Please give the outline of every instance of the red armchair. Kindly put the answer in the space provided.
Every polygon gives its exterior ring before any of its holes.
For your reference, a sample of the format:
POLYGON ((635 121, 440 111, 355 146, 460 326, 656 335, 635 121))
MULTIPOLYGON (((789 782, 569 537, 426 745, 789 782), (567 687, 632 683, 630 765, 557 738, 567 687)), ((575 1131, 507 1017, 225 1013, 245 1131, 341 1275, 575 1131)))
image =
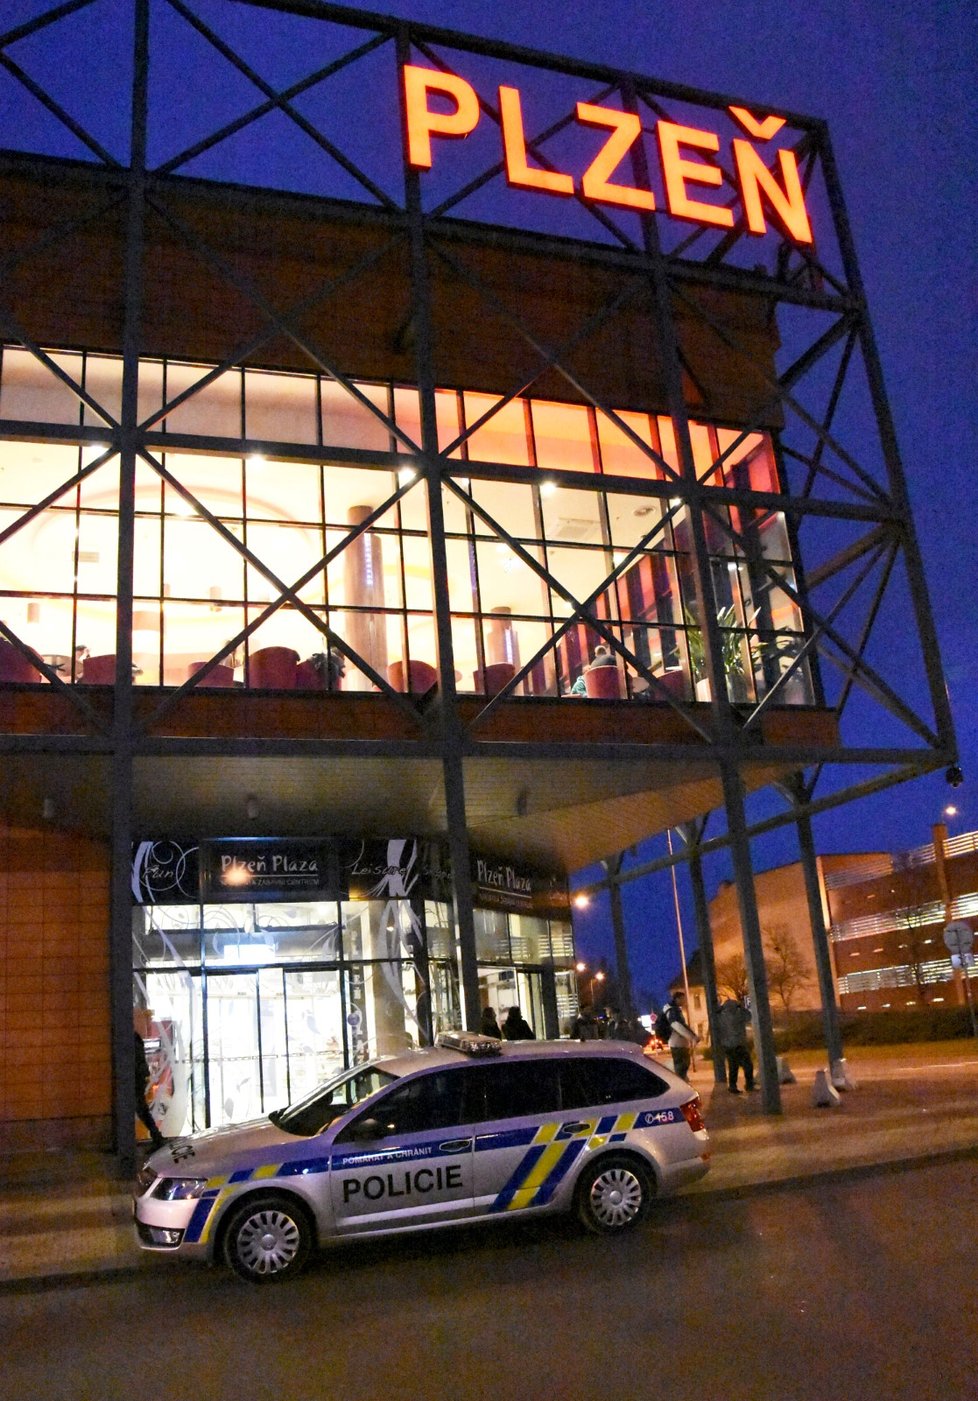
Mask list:
POLYGON ((586 669, 584 673, 586 693, 589 698, 621 698, 622 692, 620 677, 616 666, 600 666, 586 669))
POLYGON ((83 684, 114 685, 116 680, 116 654, 105 654, 97 656, 88 656, 84 658, 79 679, 83 684))
POLYGON ((292 649, 278 646, 270 646, 251 653, 248 665, 248 678, 250 687, 269 689, 294 690, 297 684, 298 653, 292 649))
POLYGON ((404 663, 398 659, 387 667, 389 684, 396 690, 401 691, 406 689, 413 693, 422 694, 436 686, 438 678, 436 669, 426 662, 413 660, 409 662, 408 684, 405 688, 405 670, 404 663))
POLYGON ((10 642, 4 638, 0 638, 0 681, 37 683, 46 679, 40 671, 10 642))
MULTIPOLYGON (((234 684, 234 669, 228 665, 219 663, 212 668, 197 684, 201 687, 231 688, 234 684)), ((188 668, 188 679, 194 677, 207 663, 203 661, 197 661, 190 664, 188 668)))
POLYGON ((491 696, 498 694, 505 687, 515 674, 515 667, 513 663, 506 662, 487 664, 483 670, 477 670, 472 674, 476 691, 491 696))

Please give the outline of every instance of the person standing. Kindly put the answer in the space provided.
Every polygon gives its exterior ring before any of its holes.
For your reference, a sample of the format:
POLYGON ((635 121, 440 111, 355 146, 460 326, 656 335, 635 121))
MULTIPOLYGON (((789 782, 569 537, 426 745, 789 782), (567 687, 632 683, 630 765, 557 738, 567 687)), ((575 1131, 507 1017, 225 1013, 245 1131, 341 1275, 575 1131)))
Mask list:
POLYGON ((513 1006, 509 1010, 502 1026, 503 1037, 508 1040, 534 1040, 535 1036, 533 1031, 522 1015, 519 1006, 513 1006))
POLYGON ((742 1000, 731 996, 722 1003, 717 1012, 717 1034, 720 1048, 724 1054, 726 1064, 728 1089, 730 1093, 740 1093, 737 1083, 739 1070, 743 1070, 745 1089, 751 1092, 754 1088, 754 1067, 748 1040, 748 1029, 750 1025, 750 1015, 742 1000))
POLYGON ((483 1008, 480 1027, 481 1034, 493 1037, 497 1039, 503 1039, 503 1033, 498 1023, 495 1010, 489 1005, 483 1008))
POLYGON ((674 1071, 680 1078, 687 1080, 691 1061, 692 1050, 699 1038, 686 1021, 685 1012, 685 992, 677 991, 663 1009, 670 1031, 668 1044, 672 1059, 674 1071))
POLYGON ((151 1113, 146 1097, 147 1089, 151 1078, 151 1074, 146 1054, 144 1040, 134 1027, 134 1048, 135 1108, 136 1116, 144 1125, 149 1133, 153 1150, 160 1148, 166 1141, 151 1113))
POLYGON ((571 1031, 571 1037, 582 1041, 595 1039, 599 1039, 600 1032, 598 1022, 590 1004, 584 1004, 580 1008, 578 1013, 572 1024, 571 1031))

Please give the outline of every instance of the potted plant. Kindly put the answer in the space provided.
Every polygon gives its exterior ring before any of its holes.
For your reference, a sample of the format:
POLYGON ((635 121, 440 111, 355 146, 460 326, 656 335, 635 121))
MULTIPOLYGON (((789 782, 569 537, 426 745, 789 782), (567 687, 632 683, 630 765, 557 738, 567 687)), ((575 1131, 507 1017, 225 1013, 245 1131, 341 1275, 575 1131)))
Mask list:
MULTIPOLYGON (((732 605, 717 611, 717 624, 720 631, 721 654, 730 700, 736 703, 747 699, 747 670, 744 656, 748 654, 743 630, 738 627, 738 618, 732 605)), ((701 627, 687 608, 683 610, 690 664, 697 699, 710 700, 706 659, 706 642, 701 627)), ((756 613, 748 620, 752 623, 756 613)))

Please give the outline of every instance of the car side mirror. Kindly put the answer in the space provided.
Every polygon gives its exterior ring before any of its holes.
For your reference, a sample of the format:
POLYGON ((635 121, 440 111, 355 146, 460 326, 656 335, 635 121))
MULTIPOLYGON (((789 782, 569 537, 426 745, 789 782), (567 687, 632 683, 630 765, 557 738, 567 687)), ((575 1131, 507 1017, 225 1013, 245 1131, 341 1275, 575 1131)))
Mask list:
POLYGON ((356 1141, 368 1141, 380 1139, 393 1130, 393 1126, 383 1123, 373 1116, 367 1116, 357 1122, 351 1131, 351 1137, 356 1141))

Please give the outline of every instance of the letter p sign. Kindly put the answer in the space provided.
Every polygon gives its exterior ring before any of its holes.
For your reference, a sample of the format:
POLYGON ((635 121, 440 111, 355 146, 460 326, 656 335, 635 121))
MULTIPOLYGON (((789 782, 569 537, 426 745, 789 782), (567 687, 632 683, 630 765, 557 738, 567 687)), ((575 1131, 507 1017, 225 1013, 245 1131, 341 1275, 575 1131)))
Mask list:
POLYGON ((431 135, 465 137, 475 128, 480 115, 477 94, 468 83, 454 74, 405 65, 403 69, 408 158, 410 166, 430 169, 432 165, 431 135), (429 93, 440 94, 454 102, 455 110, 450 112, 432 111, 429 105, 429 93))

